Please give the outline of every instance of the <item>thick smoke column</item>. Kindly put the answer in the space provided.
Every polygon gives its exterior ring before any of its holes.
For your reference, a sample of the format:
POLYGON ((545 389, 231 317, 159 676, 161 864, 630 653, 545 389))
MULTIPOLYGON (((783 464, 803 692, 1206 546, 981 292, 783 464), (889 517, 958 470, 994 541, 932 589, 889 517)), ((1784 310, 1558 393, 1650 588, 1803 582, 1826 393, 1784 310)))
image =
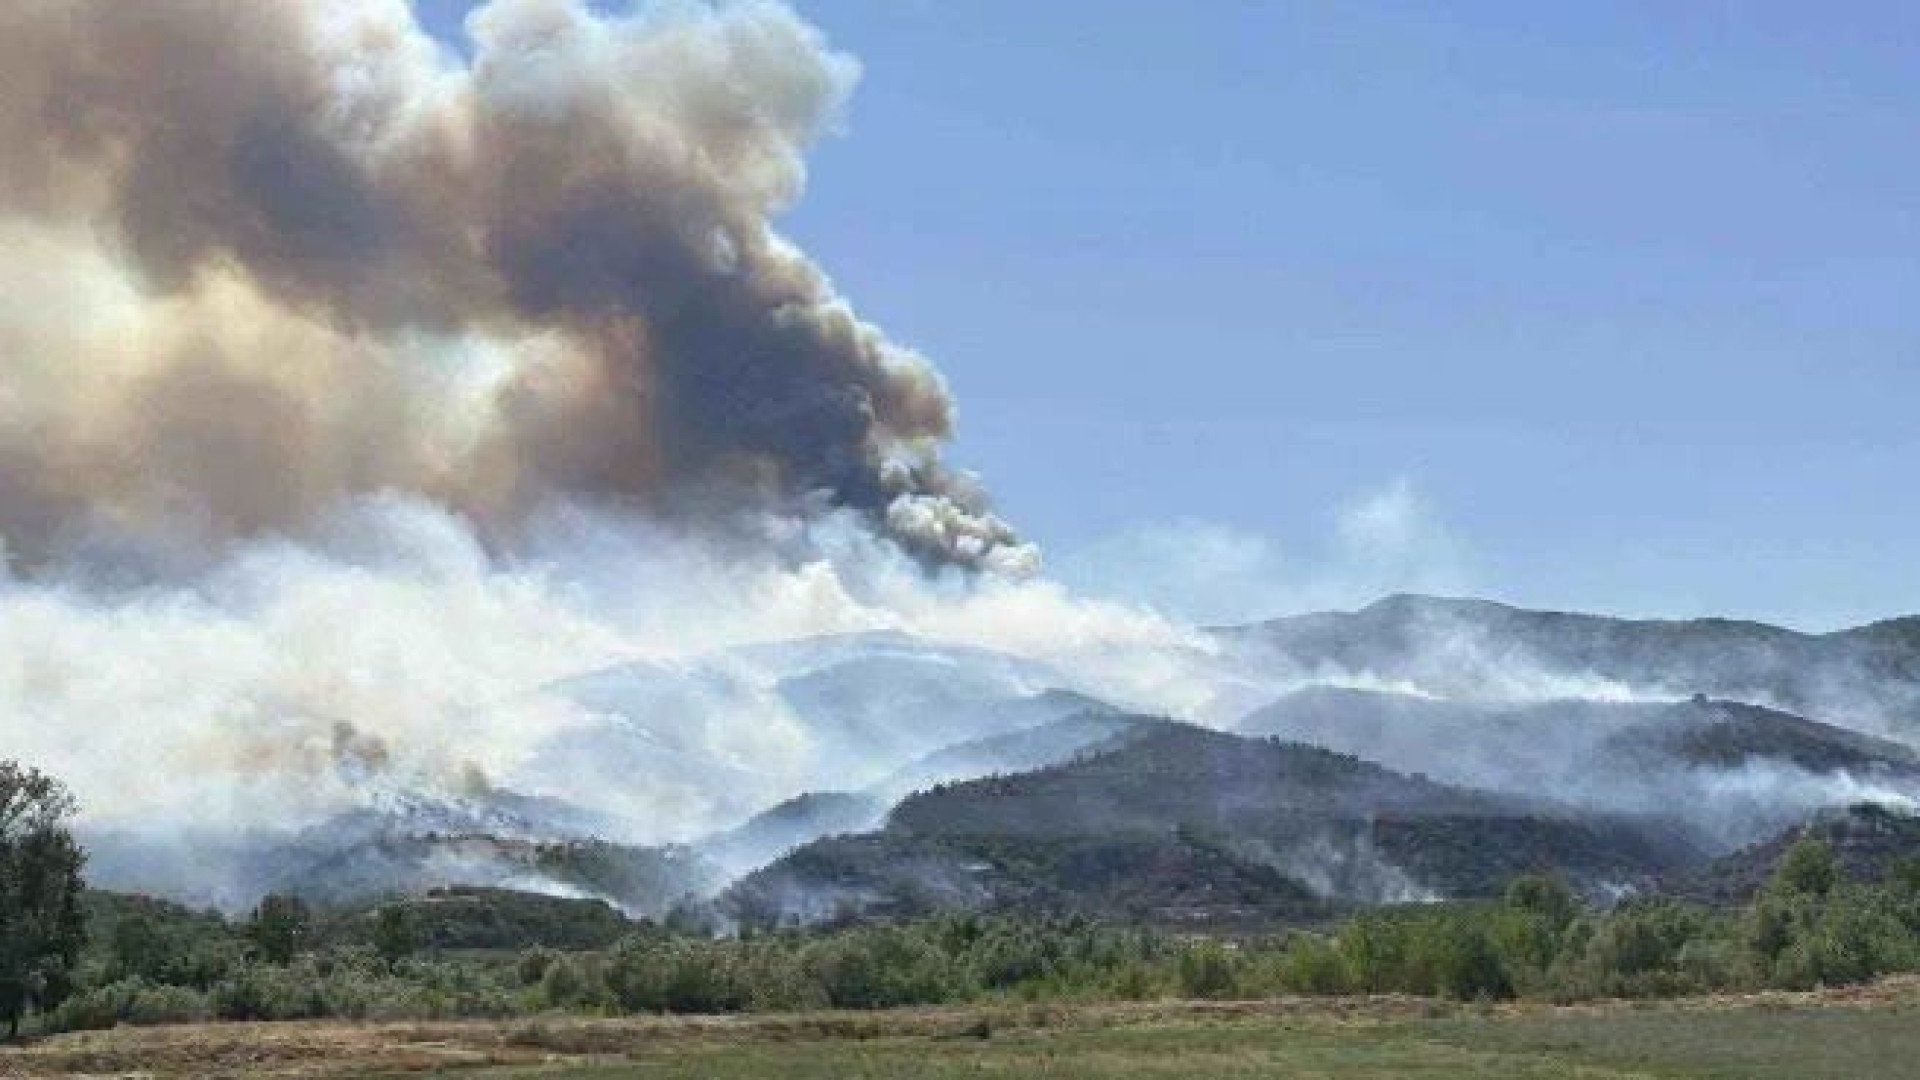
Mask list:
POLYGON ((855 316, 818 269, 768 224, 803 186, 802 152, 833 120, 858 70, 782 6, 665 9, 614 20, 591 15, 576 0, 497 0, 471 16, 472 60, 459 60, 417 26, 404 0, 207 0, 130 4, 106 0, 25 0, 0 6, 0 529, 15 552, 38 559, 95 530, 166 531, 213 539, 300 528, 341 501, 387 490, 414 492, 456 508, 497 533, 554 500, 603 504, 698 522, 851 508, 925 559, 1018 571, 1033 559, 968 478, 938 460, 952 423, 952 402, 931 366, 855 316))

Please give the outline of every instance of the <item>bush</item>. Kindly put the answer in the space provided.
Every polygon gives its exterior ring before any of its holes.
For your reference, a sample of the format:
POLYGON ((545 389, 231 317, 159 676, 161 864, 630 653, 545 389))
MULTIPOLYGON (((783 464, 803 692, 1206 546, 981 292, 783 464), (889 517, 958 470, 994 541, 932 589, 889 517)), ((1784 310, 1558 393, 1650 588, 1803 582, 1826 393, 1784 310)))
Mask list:
POLYGON ((521 953, 516 964, 517 980, 521 986, 534 986, 541 983, 550 967, 558 957, 558 953, 548 948, 536 946, 521 953))
POLYGON ((214 1013, 206 995, 191 988, 150 984, 140 978, 131 978, 88 990, 70 997, 44 1021, 49 1031, 67 1031, 111 1028, 120 1024, 147 1025, 194 1022, 210 1019, 214 1013))
POLYGON ((548 1008, 565 1009, 584 1004, 591 996, 588 978, 578 961, 570 957, 560 957, 547 966, 540 983, 541 997, 548 1008))
POLYGON ((939 1003, 964 997, 963 985, 948 957, 929 942, 904 929, 889 927, 849 932, 819 941, 809 948, 804 962, 820 983, 828 1003, 834 1007, 864 1009, 939 1003))
POLYGON ((1234 957, 1221 942, 1213 939, 1204 939, 1189 946, 1179 956, 1177 974, 1179 990, 1183 996, 1191 998, 1224 998, 1232 996, 1237 986, 1234 957))
POLYGON ((1658 997, 1712 988, 1695 986, 1686 979, 1678 963, 1682 950, 1691 942, 1712 936, 1716 929, 1712 915, 1703 909, 1662 898, 1626 904, 1595 921, 1572 967, 1575 996, 1658 997))

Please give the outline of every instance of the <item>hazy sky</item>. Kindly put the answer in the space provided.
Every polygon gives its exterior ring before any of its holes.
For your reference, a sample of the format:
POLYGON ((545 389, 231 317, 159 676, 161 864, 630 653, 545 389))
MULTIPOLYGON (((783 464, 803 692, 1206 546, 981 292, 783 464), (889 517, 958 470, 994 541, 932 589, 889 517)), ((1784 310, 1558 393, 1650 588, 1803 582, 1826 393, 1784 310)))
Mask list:
MULTIPOLYGON (((1202 618, 1357 599, 1396 586, 1468 590, 1527 604, 1680 615, 1711 612, 1825 626, 1918 609, 1920 356, 1920 6, 1901 4, 1390 4, 812 0, 797 6, 866 68, 843 132, 815 154, 810 192, 784 222, 870 318, 937 359, 963 406, 956 459, 983 471, 1002 506, 1073 580, 1180 600, 1202 618)), ((443 27, 459 2, 425 4, 443 27)))

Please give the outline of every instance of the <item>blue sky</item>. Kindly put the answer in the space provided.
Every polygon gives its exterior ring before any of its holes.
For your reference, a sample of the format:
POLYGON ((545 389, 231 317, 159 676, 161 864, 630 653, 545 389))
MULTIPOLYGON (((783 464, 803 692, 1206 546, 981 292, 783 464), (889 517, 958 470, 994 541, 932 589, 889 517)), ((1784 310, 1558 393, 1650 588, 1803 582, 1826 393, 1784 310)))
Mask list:
POLYGON ((1353 602, 1397 586, 1469 590, 1523 604, 1668 615, 1720 613, 1823 627, 1919 609, 1920 439, 1920 7, 1901 4, 1334 4, 803 0, 796 6, 866 68, 843 130, 815 154, 810 191, 783 222, 867 315, 938 361, 963 407, 956 459, 983 472, 1002 505, 1074 581, 1191 603, 1198 617, 1240 617, 1253 608, 1353 602), (1180 558, 1182 536, 1216 565, 1180 558))

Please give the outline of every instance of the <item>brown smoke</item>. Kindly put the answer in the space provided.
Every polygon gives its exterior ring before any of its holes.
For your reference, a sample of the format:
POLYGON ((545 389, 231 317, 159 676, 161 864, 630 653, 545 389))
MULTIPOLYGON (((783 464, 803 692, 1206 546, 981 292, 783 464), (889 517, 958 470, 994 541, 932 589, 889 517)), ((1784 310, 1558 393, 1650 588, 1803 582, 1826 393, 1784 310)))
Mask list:
POLYGON ((572 0, 497 0, 470 17, 474 56, 465 61, 427 37, 402 0, 171 0, 17 0, 0 9, 0 530, 14 550, 40 554, 87 527, 188 527, 218 537, 294 528, 342 499, 391 488, 428 494, 499 530, 550 499, 578 499, 701 519, 832 506, 857 510, 915 552, 941 561, 1012 568, 1032 557, 967 478, 939 462, 953 407, 936 371, 853 314, 818 269, 768 224, 802 189, 804 150, 835 117, 857 69, 782 6, 678 8, 604 20, 572 0))

